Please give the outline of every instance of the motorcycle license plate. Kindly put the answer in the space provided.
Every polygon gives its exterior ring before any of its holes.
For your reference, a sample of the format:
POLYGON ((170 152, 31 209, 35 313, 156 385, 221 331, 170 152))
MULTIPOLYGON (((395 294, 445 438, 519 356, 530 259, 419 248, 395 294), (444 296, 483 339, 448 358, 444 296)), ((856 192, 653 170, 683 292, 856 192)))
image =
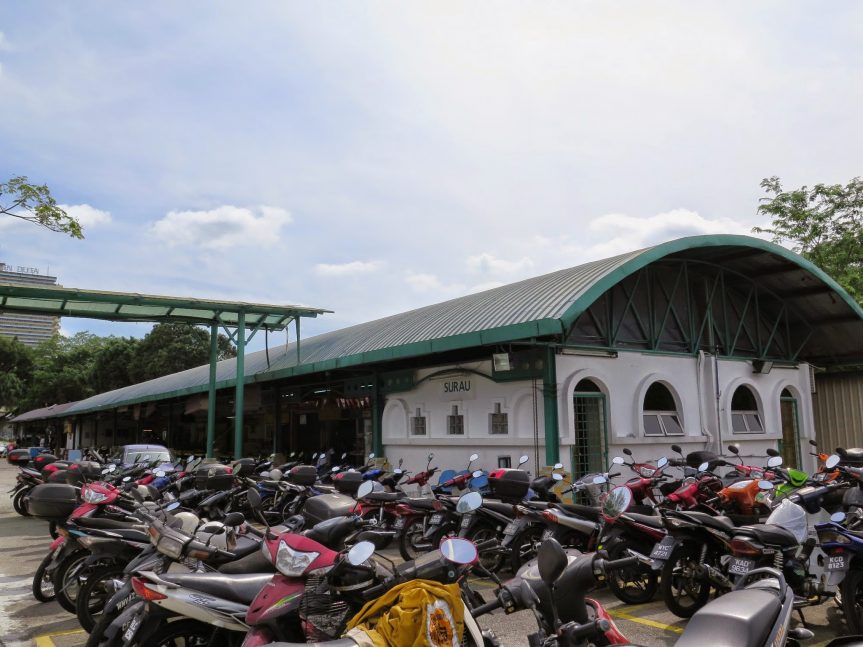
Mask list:
POLYGON ((508 536, 516 534, 519 525, 515 522, 509 522, 504 529, 503 534, 508 536))
POLYGON ((469 527, 471 522, 471 517, 469 516, 464 516, 461 521, 461 529, 465 529, 469 527))
POLYGON ((650 559, 666 561, 668 560, 677 542, 675 538, 671 536, 666 536, 658 543, 654 547, 651 552, 650 559))
POLYGON ((139 627, 141 623, 142 619, 140 615, 135 615, 131 621, 127 629, 123 635, 123 639, 126 644, 130 643, 134 638, 139 627))
POLYGON ((738 558, 734 557, 729 563, 728 570, 729 574, 741 575, 745 575, 755 567, 755 560, 744 558, 738 558))
POLYGON ((394 527, 396 529, 401 529, 403 528, 405 524, 405 519, 402 517, 400 517, 395 520, 394 527))
POLYGON ((838 555, 828 555, 827 559, 826 570, 829 571, 847 571, 850 565, 848 560, 845 554, 840 554, 838 555))
POLYGON ((432 525, 440 525, 443 521, 443 515, 441 514, 435 514, 430 517, 429 524, 432 525))

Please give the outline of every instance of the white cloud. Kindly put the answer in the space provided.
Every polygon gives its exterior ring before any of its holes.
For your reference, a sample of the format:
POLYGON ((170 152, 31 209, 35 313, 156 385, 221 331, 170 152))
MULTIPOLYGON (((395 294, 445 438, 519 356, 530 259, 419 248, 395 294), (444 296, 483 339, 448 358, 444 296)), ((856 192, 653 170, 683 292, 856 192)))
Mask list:
POLYGON ((65 211, 70 216, 78 220, 78 221, 85 230, 86 236, 86 228, 109 223, 113 220, 110 212, 94 208, 90 204, 68 205, 60 204, 59 207, 65 211))
POLYGON ((606 214, 595 219, 590 223, 588 229, 601 237, 602 241, 590 246, 591 257, 601 258, 631 251, 682 237, 712 234, 728 234, 751 235, 751 226, 729 218, 707 218, 694 211, 679 208, 646 217, 641 217, 617 213, 606 214))
POLYGON ((409 272, 405 277, 405 282, 413 289, 419 292, 437 292, 442 291, 445 287, 436 275, 428 273, 421 273, 409 272))
POLYGON ((515 261, 499 258, 489 252, 486 252, 466 258, 468 268, 474 271, 492 274, 513 274, 525 272, 533 268, 534 264, 531 258, 525 257, 515 261))
POLYGON ((365 274, 376 271, 384 264, 379 261, 353 261, 348 263, 338 264, 329 264, 321 263, 315 265, 315 272, 322 276, 336 276, 340 277, 358 274, 365 274))
POLYGON ((171 246, 182 245, 221 250, 237 246, 255 246, 270 247, 279 241, 281 230, 283 226, 292 222, 292 216, 285 209, 269 206, 263 206, 244 208, 228 205, 224 205, 211 210, 189 211, 171 211, 163 218, 152 224, 151 231, 158 239, 171 246))

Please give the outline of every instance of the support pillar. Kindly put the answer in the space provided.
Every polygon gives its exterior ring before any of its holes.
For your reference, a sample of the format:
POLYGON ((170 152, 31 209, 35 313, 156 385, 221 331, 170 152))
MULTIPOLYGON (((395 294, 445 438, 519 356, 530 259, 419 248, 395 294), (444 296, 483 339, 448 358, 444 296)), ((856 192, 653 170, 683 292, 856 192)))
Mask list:
POLYGON ((372 449, 376 457, 383 456, 382 429, 383 403, 378 390, 378 375, 374 374, 374 382, 372 390, 372 449))
POLYGON ((216 414, 216 368, 218 356, 218 324, 214 322, 211 326, 210 333, 209 383, 208 398, 207 421, 206 452, 206 458, 214 458, 215 412, 216 414))
POLYGON ((243 455, 243 425, 244 403, 244 355, 246 342, 245 331, 245 312, 241 310, 238 314, 237 331, 236 385, 235 394, 235 422, 234 445, 234 459, 240 459, 243 455))
POLYGON ((549 466, 560 461, 559 446, 559 429, 556 374, 556 356, 553 347, 546 347, 543 378, 543 402, 545 437, 545 448, 546 462, 549 466))

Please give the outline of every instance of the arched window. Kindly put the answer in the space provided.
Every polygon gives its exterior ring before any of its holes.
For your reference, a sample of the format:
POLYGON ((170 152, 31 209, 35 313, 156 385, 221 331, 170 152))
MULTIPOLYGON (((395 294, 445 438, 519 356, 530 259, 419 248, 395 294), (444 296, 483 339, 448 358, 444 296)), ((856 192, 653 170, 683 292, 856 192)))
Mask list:
POLYGON ((735 389, 732 399, 731 405, 732 431, 735 433, 764 433, 764 428, 756 397, 750 387, 743 385, 735 389))
POLYGON ((659 382, 655 382, 648 389, 645 395, 643 406, 643 423, 646 436, 666 436, 683 435, 684 433, 680 417, 674 397, 668 387, 659 382))

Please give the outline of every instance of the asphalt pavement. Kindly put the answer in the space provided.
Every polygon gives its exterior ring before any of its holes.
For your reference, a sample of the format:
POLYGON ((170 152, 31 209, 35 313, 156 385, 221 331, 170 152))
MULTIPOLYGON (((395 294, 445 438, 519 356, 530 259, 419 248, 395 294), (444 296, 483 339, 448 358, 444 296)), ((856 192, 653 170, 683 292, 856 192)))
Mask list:
MULTIPOLYGON (((0 644, 4 647, 79 647, 84 645, 86 636, 74 616, 64 611, 56 602, 39 603, 32 597, 31 588, 33 574, 47 551, 50 541, 47 522, 21 517, 14 512, 6 491, 14 486, 17 469, 1 461, 0 466, 0 644)), ((619 629, 632 643, 649 647, 672 646, 685 627, 685 622, 670 613, 659 599, 643 605, 626 606, 605 590, 592 594, 611 614, 619 629)), ((527 634, 535 630, 535 622, 531 613, 522 611, 508 616, 499 611, 479 619, 480 626, 493 629, 503 644, 509 647, 527 647, 527 634)), ((804 610, 807 622, 816 635, 808 646, 821 647, 832 638, 847 632, 841 613, 835 604, 828 602, 820 607, 804 610)), ((491 592, 492 584, 479 582, 487 595, 491 592)), ((396 557, 397 551, 387 550, 387 556, 396 557)))

